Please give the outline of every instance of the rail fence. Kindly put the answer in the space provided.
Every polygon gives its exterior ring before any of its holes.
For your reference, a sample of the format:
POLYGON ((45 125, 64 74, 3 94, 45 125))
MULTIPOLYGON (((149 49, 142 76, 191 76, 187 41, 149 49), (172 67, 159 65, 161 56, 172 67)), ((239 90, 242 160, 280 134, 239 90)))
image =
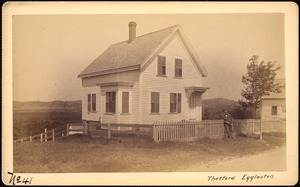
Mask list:
POLYGON ((76 123, 72 124, 67 124, 64 126, 58 127, 50 130, 44 129, 46 130, 42 133, 34 135, 19 139, 13 141, 14 143, 33 142, 47 142, 51 141, 53 142, 61 139, 67 137, 72 134, 83 134, 84 132, 84 126, 80 123, 76 124, 76 123))

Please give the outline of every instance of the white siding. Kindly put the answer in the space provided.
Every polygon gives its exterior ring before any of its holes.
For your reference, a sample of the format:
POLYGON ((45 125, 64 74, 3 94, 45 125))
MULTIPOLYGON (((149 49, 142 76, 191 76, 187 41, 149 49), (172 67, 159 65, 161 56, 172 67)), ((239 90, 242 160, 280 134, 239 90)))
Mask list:
POLYGON ((158 55, 166 56, 166 77, 161 77, 157 76, 157 59, 156 57, 142 73, 140 81, 142 85, 141 93, 142 105, 142 123, 153 123, 153 121, 160 121, 177 120, 188 119, 188 99, 184 87, 193 86, 202 86, 202 79, 201 74, 197 72, 196 68, 191 61, 185 50, 182 46, 178 38, 179 37, 175 37, 163 51, 158 55), (170 93, 181 93, 182 97, 181 101, 182 105, 181 109, 181 113, 177 114, 170 114, 170 93), (150 113, 150 93, 153 92, 160 92, 160 114, 155 115, 150 113), (174 78, 175 74, 175 58, 182 59, 182 78, 174 78))
POLYGON ((262 119, 275 119, 279 118, 284 119, 286 118, 285 105, 285 100, 283 99, 272 99, 268 100, 262 100, 262 119), (272 115, 272 106, 277 106, 277 115, 272 115))

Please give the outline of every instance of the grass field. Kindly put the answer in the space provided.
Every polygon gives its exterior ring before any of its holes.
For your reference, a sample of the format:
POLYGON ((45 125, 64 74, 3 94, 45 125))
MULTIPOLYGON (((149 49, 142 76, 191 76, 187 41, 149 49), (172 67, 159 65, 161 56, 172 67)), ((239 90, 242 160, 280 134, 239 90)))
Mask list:
POLYGON ((18 111, 20 110, 14 110, 13 117, 13 138, 14 140, 38 134, 44 132, 45 127, 46 128, 50 130, 57 127, 66 125, 68 123, 77 122, 81 122, 81 110, 59 110, 55 109, 57 110, 24 110, 18 111))
POLYGON ((285 145, 285 136, 278 134, 265 134, 262 141, 258 140, 257 137, 247 137, 239 136, 234 140, 224 139, 203 139, 192 142, 167 142, 155 143, 149 138, 145 138, 129 136, 125 137, 113 137, 109 142, 105 139, 91 139, 82 135, 74 135, 56 142, 38 143, 22 143, 14 144, 13 152, 14 172, 53 172, 57 173, 62 172, 151 172, 174 171, 189 166, 193 165, 193 163, 203 163, 203 165, 213 160, 218 161, 255 154, 273 149, 273 148, 285 145))

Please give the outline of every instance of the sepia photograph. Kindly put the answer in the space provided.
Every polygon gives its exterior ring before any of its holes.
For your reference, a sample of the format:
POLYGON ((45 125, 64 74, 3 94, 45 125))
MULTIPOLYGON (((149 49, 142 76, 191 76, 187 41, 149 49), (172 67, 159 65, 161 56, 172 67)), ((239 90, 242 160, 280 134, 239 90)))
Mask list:
POLYGON ((245 4, 231 3, 233 10, 229 11, 225 4, 179 3, 97 3, 92 7, 93 3, 40 3, 36 4, 24 3, 17 4, 12 2, 4 5, 4 43, 3 53, 4 95, 2 109, 6 121, 2 121, 2 162, 8 163, 3 167, 2 182, 8 185, 63 184, 84 185, 152 184, 195 185, 228 185, 297 184, 298 169, 298 119, 297 94, 298 82, 297 39, 297 19, 298 7, 292 3, 275 3, 255 4, 248 12, 245 4), (153 11, 160 6, 169 8, 164 11, 153 11), (275 8, 268 11, 269 5, 275 8), (236 5, 241 5, 241 12, 236 5), (219 8, 215 12, 214 5, 219 8))

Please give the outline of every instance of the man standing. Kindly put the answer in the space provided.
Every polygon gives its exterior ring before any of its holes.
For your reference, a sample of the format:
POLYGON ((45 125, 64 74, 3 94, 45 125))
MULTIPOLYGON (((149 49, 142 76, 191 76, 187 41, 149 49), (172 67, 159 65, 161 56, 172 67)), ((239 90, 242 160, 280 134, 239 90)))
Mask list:
POLYGON ((232 118, 226 109, 225 111, 224 109, 224 113, 222 114, 221 114, 223 118, 224 122, 224 133, 225 139, 226 137, 234 139, 233 138, 232 131, 233 123, 232 118))

